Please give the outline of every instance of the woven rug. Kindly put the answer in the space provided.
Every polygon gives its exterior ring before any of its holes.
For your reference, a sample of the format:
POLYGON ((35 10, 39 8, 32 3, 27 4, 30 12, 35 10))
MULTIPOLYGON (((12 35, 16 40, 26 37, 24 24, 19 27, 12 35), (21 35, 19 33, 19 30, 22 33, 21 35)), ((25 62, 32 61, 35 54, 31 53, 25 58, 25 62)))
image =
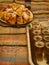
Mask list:
POLYGON ((0 27, 0 65, 28 65, 28 60, 27 55, 28 57, 27 46, 27 41, 26 34, 26 30, 27 29, 23 28, 18 29, 20 28, 8 28, 0 27))

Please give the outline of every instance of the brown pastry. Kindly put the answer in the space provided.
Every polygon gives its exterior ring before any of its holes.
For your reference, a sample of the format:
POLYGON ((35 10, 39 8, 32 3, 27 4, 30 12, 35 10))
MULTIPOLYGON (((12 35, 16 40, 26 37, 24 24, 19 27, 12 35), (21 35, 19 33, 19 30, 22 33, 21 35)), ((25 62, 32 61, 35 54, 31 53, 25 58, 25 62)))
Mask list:
POLYGON ((38 19, 34 19, 32 23, 34 25, 40 25, 40 23, 38 19))
POLYGON ((26 8, 24 9, 23 10, 23 18, 27 21, 31 21, 33 17, 32 13, 26 8))
POLYGON ((44 40, 47 41, 49 41, 49 36, 47 34, 45 37, 44 35, 44 40))
POLYGON ((41 29, 41 26, 39 25, 33 25, 33 29, 37 29, 35 30, 41 29))
POLYGON ((3 12, 1 10, 0 12, 0 18, 4 17, 3 16, 3 12))
POLYGON ((33 30, 33 34, 41 34, 41 30, 33 30))
POLYGON ((16 22, 16 15, 13 13, 8 21, 10 24, 15 24, 16 22))
POLYGON ((22 10, 20 8, 16 10, 16 15, 21 16, 22 16, 22 10))
POLYGON ((23 9, 26 7, 24 5, 20 5, 20 7, 16 10, 16 14, 19 16, 22 16, 23 12, 23 9))
POLYGON ((11 8, 14 10, 18 9, 20 6, 21 5, 17 4, 13 3, 14 4, 10 4, 11 8))
POLYGON ((6 11, 8 13, 13 13, 14 12, 12 8, 7 8, 6 11))
POLYGON ((6 12, 4 12, 3 17, 4 20, 7 21, 8 21, 11 16, 11 14, 6 12))
POLYGON ((37 41, 41 41, 42 40, 42 36, 38 35, 39 36, 34 36, 34 40, 37 41))
POLYGON ((45 34, 49 34, 49 30, 48 29, 46 30, 42 30, 42 33, 45 34))
POLYGON ((22 17, 17 17, 17 18, 16 22, 17 20, 17 24, 23 24, 23 20, 22 17))
POLYGON ((35 43, 36 48, 37 47, 41 47, 39 48, 44 47, 44 43, 41 41, 39 41, 35 43))
POLYGON ((11 20, 10 18, 8 22, 13 25, 15 24, 16 20, 16 18, 11 18, 11 20))
POLYGON ((46 47, 45 50, 46 54, 49 55, 49 42, 46 42, 45 47, 46 47))
POLYGON ((24 13, 23 11, 23 18, 27 21, 29 21, 29 17, 30 18, 25 11, 24 13))

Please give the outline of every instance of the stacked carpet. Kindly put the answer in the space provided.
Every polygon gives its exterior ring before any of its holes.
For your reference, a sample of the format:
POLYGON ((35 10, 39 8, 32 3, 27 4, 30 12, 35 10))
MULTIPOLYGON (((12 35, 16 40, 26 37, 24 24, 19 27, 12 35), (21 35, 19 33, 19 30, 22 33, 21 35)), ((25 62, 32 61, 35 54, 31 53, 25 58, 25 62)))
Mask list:
POLYGON ((28 60, 27 55, 28 57, 27 47, 27 43, 26 30, 25 28, 19 28, 21 29, 17 28, 8 28, 0 27, 0 65, 23 65, 21 64, 27 65, 28 64, 28 60))

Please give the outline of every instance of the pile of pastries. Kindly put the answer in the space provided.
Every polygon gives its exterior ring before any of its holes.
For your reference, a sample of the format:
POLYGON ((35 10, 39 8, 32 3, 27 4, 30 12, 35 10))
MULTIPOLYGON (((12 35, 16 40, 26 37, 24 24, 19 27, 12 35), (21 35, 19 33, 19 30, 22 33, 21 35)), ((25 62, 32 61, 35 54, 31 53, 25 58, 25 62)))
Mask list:
POLYGON ((12 4, 5 4, 7 5, 4 4, 0 6, 0 19, 4 20, 4 22, 7 22, 13 25, 14 24, 25 24, 29 22, 30 21, 32 21, 33 17, 33 15, 30 10, 23 5, 18 4, 14 3, 12 4))

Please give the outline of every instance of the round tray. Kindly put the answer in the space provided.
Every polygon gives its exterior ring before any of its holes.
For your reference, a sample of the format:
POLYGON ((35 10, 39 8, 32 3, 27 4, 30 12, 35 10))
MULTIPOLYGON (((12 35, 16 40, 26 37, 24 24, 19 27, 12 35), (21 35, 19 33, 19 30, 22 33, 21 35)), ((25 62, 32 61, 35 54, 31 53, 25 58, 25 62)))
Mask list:
MULTIPOLYGON (((0 20, 0 26, 7 27, 19 27, 17 28, 22 27, 26 27, 29 23, 33 22, 31 21, 30 21, 24 24, 15 24, 13 25, 1 19, 0 20)), ((23 4, 19 2, 19 3, 16 2, 16 4, 22 4, 21 5, 23 4)), ((23 5, 25 5, 24 3, 23 5)), ((33 20, 33 18, 31 19, 33 20)), ((2 4, 3 4, 3 3, 2 2, 2 4)), ((5 3, 4 2, 4 4, 5 4, 5 3)), ((26 7, 27 7, 27 6, 26 5, 26 7)), ((32 13, 32 15, 33 15, 33 14, 32 13)))
POLYGON ((30 23, 33 21, 31 21, 27 22, 29 23, 24 24, 15 24, 13 25, 9 23, 7 23, 4 21, 0 19, 0 26, 5 27, 11 27, 15 28, 16 27, 20 28, 21 27, 25 27, 30 23))

